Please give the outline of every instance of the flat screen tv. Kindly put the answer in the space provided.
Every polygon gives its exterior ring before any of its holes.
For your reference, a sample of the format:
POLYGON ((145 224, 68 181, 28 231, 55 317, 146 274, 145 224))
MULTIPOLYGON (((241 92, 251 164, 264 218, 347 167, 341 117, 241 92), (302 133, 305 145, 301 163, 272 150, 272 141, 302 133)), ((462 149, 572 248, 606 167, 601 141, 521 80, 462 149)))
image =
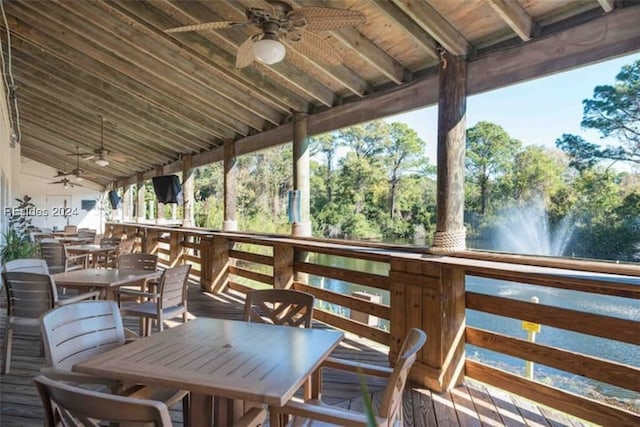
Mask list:
POLYGON ((178 175, 167 175, 165 176, 161 176, 153 177, 152 180, 155 194, 158 202, 167 204, 174 203, 182 204, 182 190, 178 175))
POLYGON ((113 190, 110 190, 108 194, 109 199, 111 206, 112 209, 118 209, 118 208, 120 204, 121 200, 117 192, 113 190))

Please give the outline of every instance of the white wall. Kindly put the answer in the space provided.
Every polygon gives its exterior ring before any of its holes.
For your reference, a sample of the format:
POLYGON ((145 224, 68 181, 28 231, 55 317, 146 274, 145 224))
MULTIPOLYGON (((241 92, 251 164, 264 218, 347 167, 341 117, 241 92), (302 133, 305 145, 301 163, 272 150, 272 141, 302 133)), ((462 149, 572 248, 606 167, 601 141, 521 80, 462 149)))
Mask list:
POLYGON ((60 179, 55 177, 57 170, 29 159, 22 158, 19 193, 20 197, 26 195, 30 196, 38 211, 31 217, 33 226, 52 228, 56 227, 60 229, 67 225, 76 225, 80 227, 96 229, 101 234, 104 228, 104 212, 101 208, 104 194, 101 186, 85 180, 79 181, 75 180, 73 176, 69 177, 72 183, 83 185, 65 188, 62 184, 50 184, 60 179), (82 210, 82 200, 96 200, 96 206, 92 211, 82 210))
POLYGON ((6 101, 4 84, 0 84, 0 99, 3 100, 0 104, 0 231, 5 231, 8 221, 8 216, 4 209, 13 205, 13 200, 19 192, 18 185, 20 169, 20 145, 16 143, 12 149, 10 139, 11 125, 6 101))

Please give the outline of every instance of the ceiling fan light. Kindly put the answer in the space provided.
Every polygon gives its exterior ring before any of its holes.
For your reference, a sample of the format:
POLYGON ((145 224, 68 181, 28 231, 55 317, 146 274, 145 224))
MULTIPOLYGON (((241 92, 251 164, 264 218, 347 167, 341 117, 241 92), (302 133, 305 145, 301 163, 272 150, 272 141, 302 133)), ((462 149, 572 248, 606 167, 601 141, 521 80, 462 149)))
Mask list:
POLYGON ((104 167, 108 165, 109 164, 108 160, 107 160, 103 158, 99 158, 95 160, 95 164, 101 167, 104 167))
POLYGON ((265 64, 269 65, 274 64, 283 60, 286 52, 285 46, 277 40, 266 38, 253 42, 253 48, 256 59, 265 64))

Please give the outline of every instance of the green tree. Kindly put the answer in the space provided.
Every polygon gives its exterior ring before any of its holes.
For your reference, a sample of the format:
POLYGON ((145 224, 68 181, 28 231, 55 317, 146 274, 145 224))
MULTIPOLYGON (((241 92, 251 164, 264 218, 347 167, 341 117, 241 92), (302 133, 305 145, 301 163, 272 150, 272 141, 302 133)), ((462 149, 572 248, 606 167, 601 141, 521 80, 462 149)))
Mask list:
MULTIPOLYGON (((467 130, 466 153, 465 164, 467 172, 466 177, 468 183, 477 188, 477 199, 476 203, 479 215, 483 217, 486 213, 491 181, 496 178, 508 172, 513 164, 514 157, 522 145, 520 141, 509 136, 505 130, 498 124, 482 121, 467 130)), ((466 195, 473 195, 471 191, 466 195)))
POLYGON ((602 138, 612 137, 621 142, 619 146, 602 146, 585 140, 579 136, 564 133, 555 143, 571 157, 571 165, 579 170, 584 170, 592 167, 602 160, 623 161, 640 164, 640 59, 632 64, 623 66, 617 76, 614 85, 603 85, 595 87, 592 99, 583 100, 583 117, 580 125, 586 129, 593 129, 598 130, 602 138))

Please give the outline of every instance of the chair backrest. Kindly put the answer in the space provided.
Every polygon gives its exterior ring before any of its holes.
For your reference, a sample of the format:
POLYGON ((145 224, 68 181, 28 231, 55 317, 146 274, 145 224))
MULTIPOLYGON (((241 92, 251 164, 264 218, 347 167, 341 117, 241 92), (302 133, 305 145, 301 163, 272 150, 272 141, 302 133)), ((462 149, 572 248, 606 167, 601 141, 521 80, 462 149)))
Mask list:
POLYGON ((127 254, 119 255, 117 262, 117 268, 120 270, 147 270, 154 271, 157 269, 157 265, 158 259, 157 255, 152 254, 132 253, 127 254))
POLYGON ((53 234, 49 233, 41 232, 39 233, 31 233, 30 236, 32 241, 36 243, 40 242, 44 239, 52 239, 54 238, 53 234))
POLYGON ((188 277, 191 268, 191 264, 185 264, 164 270, 159 285, 159 291, 160 297, 158 307, 158 311, 161 312, 163 308, 168 308, 182 305, 186 305, 188 277))
POLYGON ((90 426, 100 426, 99 422, 126 423, 127 426, 133 426, 152 425, 158 427, 170 427, 172 424, 167 406, 162 402, 102 393, 93 391, 50 379, 43 375, 39 375, 33 379, 42 401, 46 415, 46 426, 53 427, 61 425, 65 427, 90 426))
POLYGON ((102 247, 109 246, 113 246, 118 247, 122 241, 121 237, 104 237, 100 239, 100 246, 102 247))
POLYGON ((29 272, 11 271, 2 272, 2 276, 7 292, 7 313, 12 322, 18 323, 33 324, 37 325, 37 319, 44 313, 51 309, 56 305, 58 298, 55 284, 50 275, 29 272))
POLYGON ((64 246, 62 243, 53 241, 43 240, 40 244, 40 250, 41 258, 45 260, 48 266, 50 273, 52 274, 64 272, 66 268, 66 251, 64 246))
POLYGON ((118 246, 118 248, 115 253, 119 256, 126 254, 133 253, 135 245, 135 239, 133 238, 124 238, 118 246))
POLYGON ((78 230, 77 226, 73 225, 66 225, 63 230, 65 234, 66 233, 77 233, 78 231, 78 230))
POLYGON ((379 416, 384 417, 391 421, 389 425, 395 420, 401 412, 402 404, 402 396, 409 372, 417 357, 417 353, 422 347, 426 341, 427 337, 423 330, 412 328, 406 336, 397 359, 392 373, 385 388, 380 408, 379 416))
POLYGON ((86 239, 92 243, 94 242, 96 235, 96 230, 88 229, 78 229, 78 237, 81 238, 86 239))
POLYGON ((4 271, 15 271, 36 273, 43 274, 49 274, 48 266, 45 260, 36 258, 27 258, 23 259, 18 259, 6 262, 4 266, 4 271))
POLYGON ((282 325, 311 327, 313 312, 314 299, 313 295, 303 292, 287 289, 267 289, 263 290, 256 290, 248 293, 245 301, 244 312, 244 320, 249 321, 282 325))
POLYGON ((122 345, 125 341, 125 335, 122 318, 115 301, 94 300, 65 305, 56 308, 43 315, 40 320, 40 327, 45 349, 45 355, 48 366, 61 369, 71 370, 74 364, 84 361, 91 357, 122 345))

